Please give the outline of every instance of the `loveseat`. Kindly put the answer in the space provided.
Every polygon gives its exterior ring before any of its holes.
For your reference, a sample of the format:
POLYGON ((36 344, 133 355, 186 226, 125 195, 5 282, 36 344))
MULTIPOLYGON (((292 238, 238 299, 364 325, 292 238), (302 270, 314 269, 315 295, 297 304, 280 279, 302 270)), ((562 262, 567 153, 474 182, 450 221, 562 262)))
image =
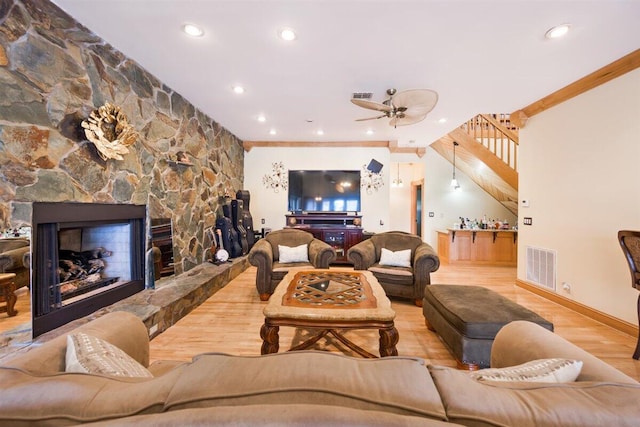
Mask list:
POLYGON ((4 238, 0 239, 0 273, 16 273, 15 281, 16 289, 30 285, 30 274, 28 266, 28 261, 25 267, 25 259, 28 259, 28 255, 30 250, 30 243, 29 239, 16 237, 17 238, 4 238))
POLYGON ((119 347, 153 374, 154 378, 132 378, 93 374, 65 372, 66 336, 61 336, 0 363, 0 426, 72 425, 76 424, 149 426, 166 425, 425 426, 603 426, 638 426, 640 386, 636 381, 556 335, 530 322, 511 322, 496 335, 492 366, 509 366, 540 358, 563 357, 583 360, 583 366, 576 382, 561 384, 481 381, 471 378, 468 372, 426 364, 422 359, 402 356, 377 359, 358 359, 333 353, 308 351, 291 352, 260 356, 233 356, 216 353, 198 355, 190 362, 157 361, 150 365, 147 329, 135 315, 114 311, 72 331, 98 337, 119 347))

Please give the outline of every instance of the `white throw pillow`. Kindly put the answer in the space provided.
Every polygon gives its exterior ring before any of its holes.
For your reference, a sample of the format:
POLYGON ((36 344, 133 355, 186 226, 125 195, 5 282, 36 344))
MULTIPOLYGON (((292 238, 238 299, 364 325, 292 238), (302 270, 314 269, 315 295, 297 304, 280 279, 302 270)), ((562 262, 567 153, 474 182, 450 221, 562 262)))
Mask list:
POLYGON ((284 263, 292 263, 309 262, 307 244, 303 244, 296 247, 291 247, 280 245, 278 245, 279 258, 279 262, 284 263))
POLYGON ((391 251, 385 248, 381 248, 381 257, 379 263, 381 265, 401 267, 411 267, 411 249, 409 249, 398 251, 391 251))
POLYGON ((499 381, 508 382, 521 381, 530 382, 563 383, 575 381, 580 374, 583 362, 579 360, 567 359, 553 358, 551 359, 541 359, 528 362, 520 365, 503 368, 492 368, 479 370, 470 374, 471 377, 480 381, 499 381))
POLYGON ((135 377, 152 378, 153 376, 147 369, 119 348, 101 339, 82 333, 67 335, 66 367, 64 371, 69 372, 98 374, 122 377, 135 377))

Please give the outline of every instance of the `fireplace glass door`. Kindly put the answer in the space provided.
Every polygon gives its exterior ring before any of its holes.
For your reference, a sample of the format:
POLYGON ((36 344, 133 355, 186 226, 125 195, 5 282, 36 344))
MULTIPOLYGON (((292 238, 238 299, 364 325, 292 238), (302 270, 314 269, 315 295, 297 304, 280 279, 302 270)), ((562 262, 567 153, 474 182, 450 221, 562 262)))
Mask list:
POLYGON ((33 203, 33 221, 32 270, 33 274, 32 299, 33 337, 84 316, 144 289, 145 215, 145 206, 63 203, 33 203), (45 213, 42 208, 49 208, 45 213))

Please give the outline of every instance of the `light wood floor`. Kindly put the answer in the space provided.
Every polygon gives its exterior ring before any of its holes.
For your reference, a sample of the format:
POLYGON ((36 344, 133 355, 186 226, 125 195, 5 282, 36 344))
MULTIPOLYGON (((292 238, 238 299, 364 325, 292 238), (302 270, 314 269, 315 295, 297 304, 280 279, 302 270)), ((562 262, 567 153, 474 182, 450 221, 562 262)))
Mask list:
MULTIPOLYGON (((251 267, 204 303, 151 342, 151 360, 190 360, 194 355, 204 352, 221 352, 240 355, 259 355, 262 342, 259 335, 260 328, 264 320, 262 311, 266 303, 260 301, 255 289, 255 268, 251 267)), ((443 265, 432 276, 432 283, 467 284, 478 284, 492 289, 541 315, 554 323, 556 333, 588 351, 634 378, 640 380, 640 362, 631 358, 637 339, 515 286, 516 269, 503 267, 451 266, 443 265)), ((397 347, 400 355, 418 356, 427 359, 432 363, 455 367, 455 362, 435 333, 426 330, 421 309, 404 300, 392 299, 392 306, 396 313, 396 326, 401 336, 397 347)), ((30 321, 29 294, 24 287, 19 293, 16 307, 19 311, 17 316, 7 317, 5 313, 0 313, 0 332, 20 326, 30 321)), ((352 340, 377 355, 377 333, 372 331, 358 331, 347 334, 352 340)), ((280 332, 281 351, 304 338, 305 332, 283 327, 280 332)), ((318 348, 331 351, 347 350, 332 343, 320 341, 318 348)))
MULTIPOLYGON (((259 300, 255 287, 255 268, 251 267, 177 323, 151 342, 151 360, 189 360, 196 354, 203 352, 221 352, 239 355, 259 355, 262 342, 259 335, 260 328, 264 320, 262 311, 266 303, 259 300)), ((443 265, 432 277, 432 283, 467 284, 476 284, 488 287, 532 310, 554 323, 556 333, 571 341, 634 378, 640 380, 640 362, 631 358, 636 342, 635 338, 560 306, 530 292, 515 286, 516 269, 501 267, 454 267, 443 265)), ((426 329, 421 309, 408 301, 392 298, 392 306, 396 313, 396 326, 401 336, 397 347, 399 354, 422 357, 435 364, 455 367, 455 362, 436 334, 426 329)), ((377 355, 377 331, 355 331, 347 334, 354 342, 377 355)), ((306 332, 283 326, 279 331, 281 352, 304 339, 306 332)), ((317 349, 338 351, 334 342, 320 341, 317 349)), ((345 348, 339 347, 348 354, 345 348)))

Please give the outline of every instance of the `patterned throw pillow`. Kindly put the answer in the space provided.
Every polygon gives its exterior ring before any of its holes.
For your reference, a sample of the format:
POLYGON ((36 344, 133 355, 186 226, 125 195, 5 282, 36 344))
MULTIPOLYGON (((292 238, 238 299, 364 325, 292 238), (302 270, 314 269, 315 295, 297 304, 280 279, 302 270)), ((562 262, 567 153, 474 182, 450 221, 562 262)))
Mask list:
POLYGON ((280 245, 278 245, 279 258, 279 262, 284 263, 292 263, 309 262, 307 244, 303 244, 296 247, 291 247, 280 245))
POLYGON ((101 339, 82 333, 67 335, 66 367, 65 372, 71 372, 97 374, 122 377, 135 377, 152 378, 153 376, 147 369, 119 348, 101 339))
POLYGON ((381 248, 381 257, 379 263, 381 265, 401 267, 411 267, 411 249, 409 249, 398 251, 391 251, 385 248, 381 248))
POLYGON ((503 368, 492 368, 479 370, 470 374, 471 378, 481 381, 493 381, 514 382, 518 381, 533 382, 558 383, 573 382, 579 376, 583 363, 581 360, 553 358, 551 359, 541 359, 528 362, 520 365, 503 368))

